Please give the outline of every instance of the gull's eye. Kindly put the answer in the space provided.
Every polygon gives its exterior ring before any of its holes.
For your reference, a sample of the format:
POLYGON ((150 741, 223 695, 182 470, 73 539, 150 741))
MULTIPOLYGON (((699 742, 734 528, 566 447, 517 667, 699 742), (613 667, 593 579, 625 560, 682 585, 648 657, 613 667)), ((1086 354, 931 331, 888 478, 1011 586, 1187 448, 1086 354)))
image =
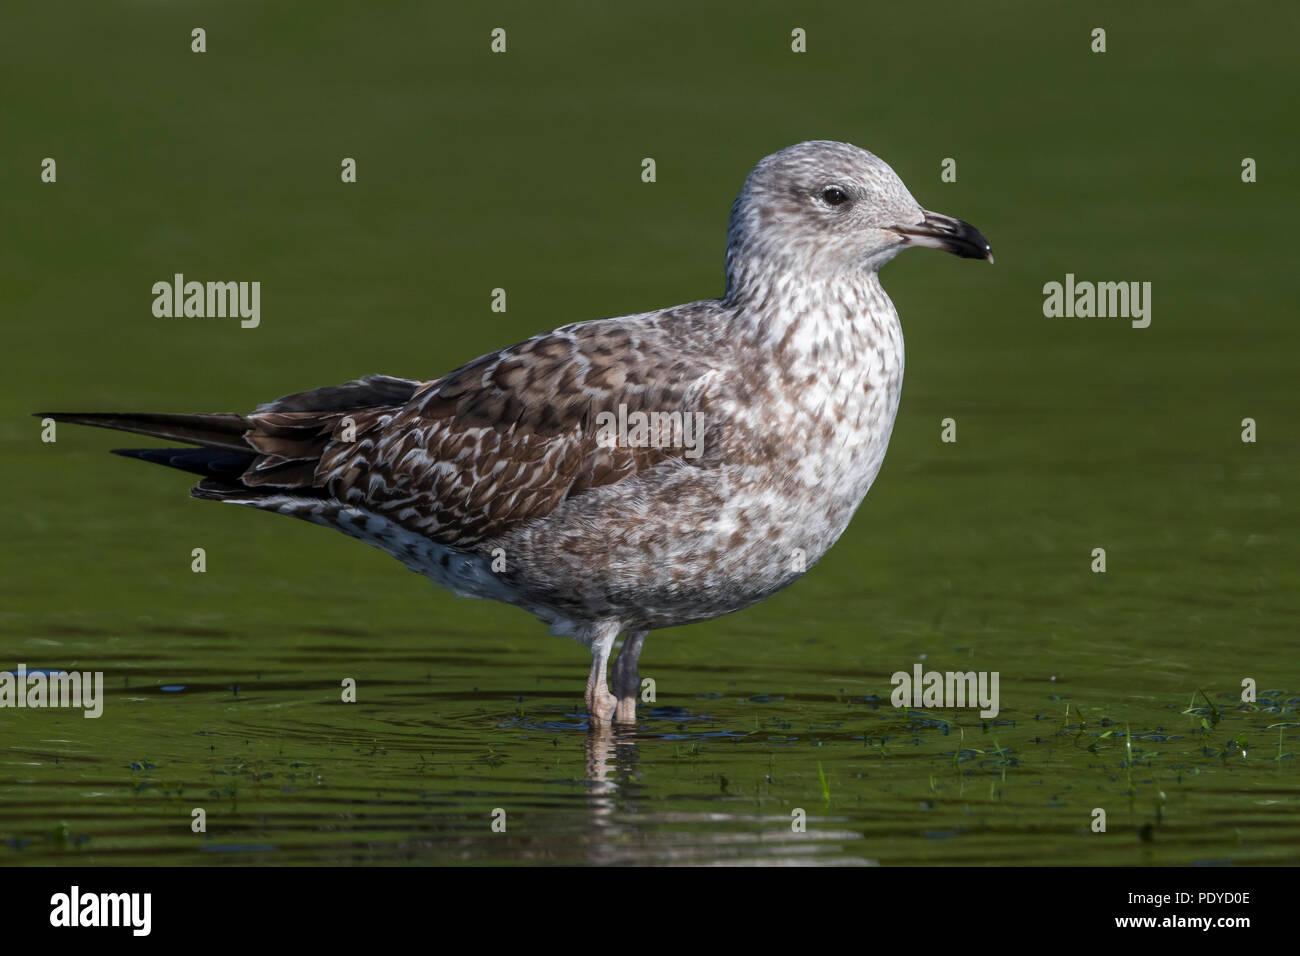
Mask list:
POLYGON ((837 186, 828 186, 821 191, 821 198, 828 204, 832 206, 838 206, 848 201, 848 196, 846 192, 837 186))

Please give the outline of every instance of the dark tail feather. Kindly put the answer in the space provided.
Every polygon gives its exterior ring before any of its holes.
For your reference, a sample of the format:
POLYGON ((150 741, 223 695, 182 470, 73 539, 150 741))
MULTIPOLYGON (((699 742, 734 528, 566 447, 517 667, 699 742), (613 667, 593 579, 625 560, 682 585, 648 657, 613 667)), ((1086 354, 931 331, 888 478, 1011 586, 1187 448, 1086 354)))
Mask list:
MULTIPOLYGON (((56 421, 101 427, 130 432, 153 437, 233 452, 252 452, 242 435, 252 427, 250 422, 242 416, 234 414, 96 413, 37 413, 35 417, 50 418, 56 421)), ((137 457, 144 457, 133 452, 127 452, 137 457)))
POLYGON ((257 456, 252 452, 233 452, 215 448, 154 448, 150 449, 114 449, 114 454, 163 465, 232 484, 238 484, 241 476, 257 456))
POLYGON ((204 476, 191 491, 192 497, 211 500, 229 500, 300 517, 320 516, 322 503, 328 499, 328 490, 316 484, 316 469, 340 417, 350 413, 368 421, 376 419, 385 406, 402 406, 423 386, 421 382, 377 375, 338 385, 297 393, 259 406, 250 417, 233 414, 100 413, 37 413, 36 417, 124 431, 200 447, 114 450, 118 454, 204 476))
POLYGON ((196 499, 218 501, 236 500, 254 507, 268 507, 255 502, 275 502, 282 505, 291 495, 295 499, 305 502, 319 500, 319 496, 309 493, 287 492, 283 489, 273 488, 250 488, 244 485, 226 482, 219 478, 211 477, 199 481, 190 491, 190 496, 196 499))

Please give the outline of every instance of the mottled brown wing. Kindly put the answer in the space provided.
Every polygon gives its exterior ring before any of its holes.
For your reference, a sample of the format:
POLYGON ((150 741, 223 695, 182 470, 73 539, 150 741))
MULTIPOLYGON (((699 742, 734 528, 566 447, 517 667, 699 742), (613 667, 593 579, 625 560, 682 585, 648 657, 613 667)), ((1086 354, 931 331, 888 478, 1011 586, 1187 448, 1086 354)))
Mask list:
POLYGON ((279 410, 275 403, 248 417, 255 427, 246 439, 263 454, 244 476, 245 484, 314 486, 343 502, 364 507, 444 544, 466 547, 497 536, 515 524, 545 516, 567 499, 681 458, 682 448, 609 446, 597 442, 597 414, 603 411, 700 411, 711 370, 659 325, 672 319, 670 314, 648 319, 607 320, 563 328, 477 360, 420 388, 405 404, 340 411, 279 410))

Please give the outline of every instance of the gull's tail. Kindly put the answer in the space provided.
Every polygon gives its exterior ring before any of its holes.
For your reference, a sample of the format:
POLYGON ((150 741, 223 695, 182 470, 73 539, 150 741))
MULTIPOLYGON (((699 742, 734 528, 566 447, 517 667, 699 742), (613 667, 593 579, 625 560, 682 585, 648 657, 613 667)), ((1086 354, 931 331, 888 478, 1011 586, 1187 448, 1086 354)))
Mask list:
POLYGON ((203 479, 190 493, 197 498, 239 501, 257 506, 257 500, 271 495, 282 499, 286 493, 318 500, 324 490, 317 482, 316 467, 341 420, 350 415, 363 424, 383 409, 409 401, 420 383, 386 376, 372 376, 365 379, 288 396, 263 405, 247 416, 229 413, 203 414, 133 413, 39 413, 35 416, 61 422, 113 429, 181 443, 192 447, 113 450, 116 454, 199 474, 203 479))
POLYGON ((242 475, 255 461, 257 454, 243 436, 255 427, 248 419, 235 414, 94 413, 36 413, 36 417, 47 418, 62 422, 100 427, 184 443, 200 447, 179 448, 113 449, 113 453, 175 468, 230 484, 239 484, 242 475))
POLYGON ((227 413, 211 414, 112 413, 36 413, 36 417, 49 418, 59 422, 73 423, 130 432, 167 440, 236 452, 251 452, 251 448, 242 436, 254 426, 245 416, 227 413))

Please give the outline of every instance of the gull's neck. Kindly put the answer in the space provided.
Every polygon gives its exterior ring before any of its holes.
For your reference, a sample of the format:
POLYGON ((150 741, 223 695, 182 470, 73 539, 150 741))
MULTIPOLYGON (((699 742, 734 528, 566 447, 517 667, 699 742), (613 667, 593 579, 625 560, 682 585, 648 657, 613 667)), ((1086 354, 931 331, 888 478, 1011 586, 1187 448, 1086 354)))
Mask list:
POLYGON ((742 267, 728 272, 727 290, 722 302, 732 310, 740 327, 739 334, 747 341, 787 361, 855 361, 884 349, 901 349, 901 332, 896 311, 873 268, 832 275, 811 275, 795 271, 748 269, 742 267))

